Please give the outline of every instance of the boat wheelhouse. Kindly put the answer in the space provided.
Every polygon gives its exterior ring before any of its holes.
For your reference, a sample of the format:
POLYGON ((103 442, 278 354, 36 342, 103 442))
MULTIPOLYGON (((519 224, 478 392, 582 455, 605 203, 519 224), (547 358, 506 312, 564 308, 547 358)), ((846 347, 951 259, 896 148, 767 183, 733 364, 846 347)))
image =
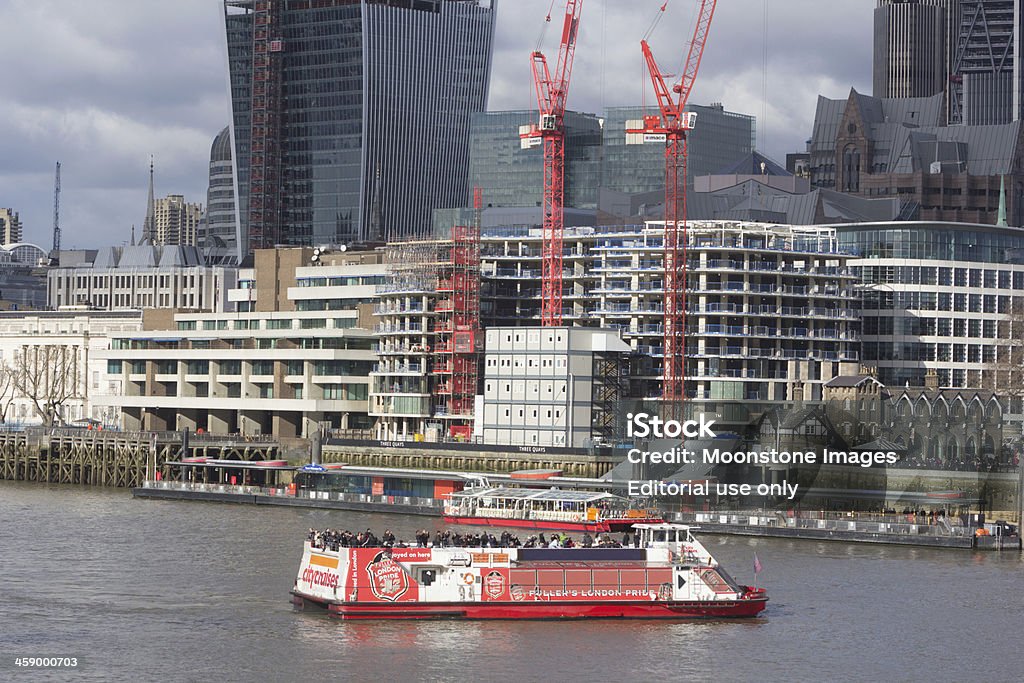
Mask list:
POLYGON ((664 521, 659 512, 633 506, 630 500, 605 492, 572 490, 494 487, 490 488, 475 488, 449 494, 444 505, 444 518, 447 523, 561 530, 576 530, 600 532, 625 531, 636 523, 655 523, 664 521))

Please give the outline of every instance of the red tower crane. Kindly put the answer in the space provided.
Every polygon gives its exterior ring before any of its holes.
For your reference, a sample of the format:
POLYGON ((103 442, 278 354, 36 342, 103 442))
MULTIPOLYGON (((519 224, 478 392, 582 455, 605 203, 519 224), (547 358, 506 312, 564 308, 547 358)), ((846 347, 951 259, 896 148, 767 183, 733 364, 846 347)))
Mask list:
POLYGON ((544 162, 543 198, 541 322, 543 326, 558 326, 562 324, 562 264, 564 188, 564 118, 567 94, 570 82, 578 30, 583 0, 567 0, 558 60, 554 76, 550 71, 544 54, 538 50, 531 54, 531 63, 539 110, 539 124, 521 132, 522 148, 543 144, 544 162))
MULTIPOLYGON (((664 351, 663 396, 667 410, 672 413, 679 412, 685 396, 685 335, 687 232, 686 215, 686 193, 687 133, 694 128, 696 113, 683 111, 696 79, 717 0, 702 0, 694 32, 680 81, 669 89, 646 40, 641 41, 641 47, 656 94, 660 115, 644 116, 641 128, 627 128, 627 143, 665 142, 665 220, 663 249, 664 285, 664 351)), ((667 1, 660 9, 665 11, 667 1)))

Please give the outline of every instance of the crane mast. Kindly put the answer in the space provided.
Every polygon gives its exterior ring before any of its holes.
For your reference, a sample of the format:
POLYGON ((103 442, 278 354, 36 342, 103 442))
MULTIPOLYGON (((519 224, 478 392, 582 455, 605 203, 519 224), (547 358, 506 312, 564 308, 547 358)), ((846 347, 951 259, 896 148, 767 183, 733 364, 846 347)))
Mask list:
POLYGON ((671 417, 680 414, 685 395, 685 357, 687 229, 686 193, 685 188, 688 156, 687 135, 695 126, 696 114, 685 109, 698 73, 717 0, 702 0, 683 72, 679 82, 669 88, 646 40, 641 41, 641 49, 654 89, 660 114, 644 117, 639 127, 627 128, 627 143, 646 142, 665 142, 665 197, 663 255, 664 281, 664 327, 663 399, 666 413, 671 417))
POLYGON ((562 324, 562 260, 564 217, 564 146, 565 142, 564 119, 567 94, 570 82, 580 18, 583 0, 568 0, 566 4, 558 60, 554 74, 550 72, 546 57, 538 50, 531 53, 531 64, 539 111, 539 124, 521 131, 521 147, 529 148, 542 143, 544 160, 543 197, 541 322, 543 326, 558 326, 562 324))
POLYGON ((60 174, 61 170, 61 166, 60 161, 56 162, 54 190, 53 227, 52 248, 51 253, 54 258, 59 256, 61 238, 61 234, 59 218, 59 204, 61 188, 60 174))

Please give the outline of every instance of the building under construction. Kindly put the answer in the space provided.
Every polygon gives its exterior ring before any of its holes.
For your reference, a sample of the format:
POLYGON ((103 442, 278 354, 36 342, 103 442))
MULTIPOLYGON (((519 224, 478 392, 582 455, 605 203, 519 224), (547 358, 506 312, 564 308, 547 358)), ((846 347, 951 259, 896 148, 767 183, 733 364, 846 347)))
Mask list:
POLYGON ((421 434, 430 440, 441 438, 468 439, 471 435, 479 386, 480 304, 480 238, 478 225, 455 225, 449 238, 434 240, 415 240, 389 245, 386 259, 391 265, 389 282, 377 288, 380 299, 376 312, 380 321, 377 327, 379 363, 372 376, 370 416, 377 416, 380 434, 421 434))
MULTIPOLYGON (((781 401, 821 400, 823 384, 835 376, 857 372, 859 357, 859 314, 855 306, 854 278, 847 265, 851 256, 839 247, 834 227, 792 226, 717 221, 691 223, 687 236, 688 275, 685 362, 685 398, 696 406, 735 401, 755 407, 781 401)), ((447 238, 389 245, 392 276, 379 290, 378 329, 380 364, 373 384, 370 413, 378 418, 378 438, 438 438, 470 423, 462 414, 452 415, 446 374, 432 371, 447 368, 450 333, 447 320, 455 321, 455 291, 450 283, 457 241, 447 238)), ((562 318, 565 326, 599 328, 616 332, 630 349, 625 389, 617 395, 660 402, 663 397, 664 357, 664 315, 663 222, 642 225, 565 229, 562 318)), ((480 237, 480 319, 483 329, 539 326, 542 231, 537 226, 488 230, 480 237)))

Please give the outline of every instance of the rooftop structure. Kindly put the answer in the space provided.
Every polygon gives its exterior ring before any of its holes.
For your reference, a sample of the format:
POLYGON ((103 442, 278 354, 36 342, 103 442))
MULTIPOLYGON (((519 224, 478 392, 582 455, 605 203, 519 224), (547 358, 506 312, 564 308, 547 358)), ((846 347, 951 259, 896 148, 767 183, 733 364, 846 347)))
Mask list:
POLYGON ((1006 209, 1010 225, 1021 225, 1024 220, 1024 176, 1019 169, 1024 150, 1021 121, 1000 125, 944 126, 942 94, 926 98, 889 99, 869 97, 852 90, 847 100, 830 100, 819 96, 810 148, 811 186, 868 197, 898 197, 904 204, 900 219, 996 224, 1003 176, 1007 176, 1006 209))

